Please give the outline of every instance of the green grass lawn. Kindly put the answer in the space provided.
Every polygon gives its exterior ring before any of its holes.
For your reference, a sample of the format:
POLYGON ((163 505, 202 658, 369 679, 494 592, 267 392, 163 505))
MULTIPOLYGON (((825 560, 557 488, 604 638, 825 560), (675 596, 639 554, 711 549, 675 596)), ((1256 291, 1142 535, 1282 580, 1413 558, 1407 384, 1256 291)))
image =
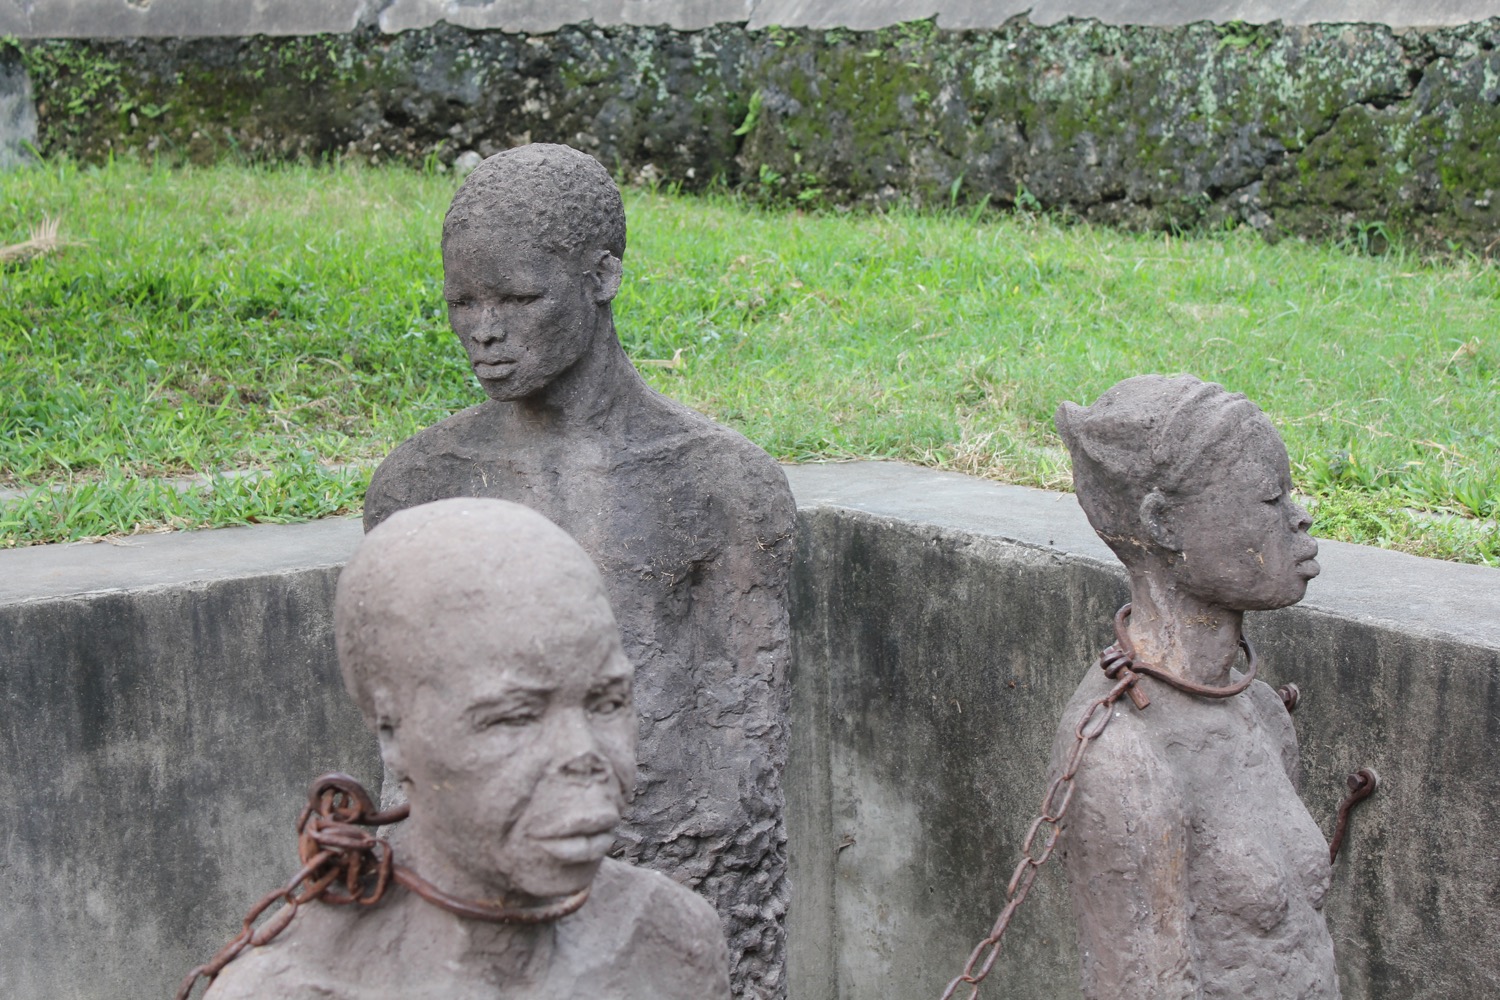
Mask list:
MULTIPOLYGON (((657 388, 737 428, 782 460, 894 458, 1026 484, 1067 488, 1068 464, 1050 422, 1058 400, 1089 401, 1119 378, 1146 372, 1190 372, 1251 395, 1284 433, 1300 490, 1316 504, 1318 534, 1466 561, 1500 564, 1500 268, 1466 259, 1429 262, 1401 252, 1373 259, 1346 248, 1267 243, 1245 231, 1190 237, 1130 234, 1030 217, 911 212, 798 214, 752 208, 733 201, 627 191, 630 243, 616 317, 627 349, 657 388)), ((414 431, 483 398, 444 319, 438 236, 455 179, 400 170, 224 167, 175 171, 121 163, 99 170, 58 164, 0 176, 0 243, 18 243, 44 215, 62 218, 62 233, 80 244, 0 273, 0 487, 32 491, 0 506, 0 546, 145 530, 311 517, 358 509, 368 467, 330 471, 325 466, 374 461, 414 431), (276 470, 264 478, 217 479, 182 491, 162 478, 243 469, 276 470)))

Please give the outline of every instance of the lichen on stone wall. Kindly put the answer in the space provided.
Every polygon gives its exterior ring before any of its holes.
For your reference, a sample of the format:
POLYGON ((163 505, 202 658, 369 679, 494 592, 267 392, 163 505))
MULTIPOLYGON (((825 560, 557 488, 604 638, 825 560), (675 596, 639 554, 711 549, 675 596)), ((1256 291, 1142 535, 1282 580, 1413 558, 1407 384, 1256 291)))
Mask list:
POLYGON ((1338 237, 1374 225, 1425 241, 1493 249, 1500 225, 1494 202, 1500 187, 1500 22, 1401 35, 1372 24, 1301 27, 1197 24, 1168 29, 1118 27, 1083 20, 1042 27, 1020 18, 992 31, 943 31, 927 20, 871 31, 720 27, 699 31, 585 24, 538 36, 438 26, 387 37, 372 29, 334 37, 19 43, 37 95, 41 151, 97 159, 129 150, 175 159, 352 157, 445 165, 466 149, 487 153, 527 140, 563 141, 588 150, 621 176, 701 187, 720 181, 759 199, 816 205, 890 201, 1037 206, 1123 226, 1172 227, 1242 221, 1265 231, 1338 237))

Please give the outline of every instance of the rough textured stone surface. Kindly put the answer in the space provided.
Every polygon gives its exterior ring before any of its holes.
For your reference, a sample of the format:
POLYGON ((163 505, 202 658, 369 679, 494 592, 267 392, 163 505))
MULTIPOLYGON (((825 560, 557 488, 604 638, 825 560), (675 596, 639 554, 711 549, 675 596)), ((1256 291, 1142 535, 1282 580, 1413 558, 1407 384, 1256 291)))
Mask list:
POLYGON ((36 93, 42 149, 96 160, 126 148, 203 161, 230 149, 267 158, 342 156, 450 164, 465 150, 487 154, 527 141, 564 141, 596 156, 627 179, 645 176, 701 189, 719 179, 757 198, 815 205, 889 201, 1038 206, 1134 227, 1167 227, 1240 220, 1265 232, 1380 240, 1393 229, 1425 241, 1489 248, 1500 231, 1500 20, 1418 32, 1371 25, 1196 24, 1174 28, 1118 27, 1095 21, 1038 25, 1022 19, 980 31, 941 30, 928 21, 869 31, 714 26, 698 32, 642 26, 571 26, 543 35, 460 29, 445 24, 385 36, 372 26, 350 34, 297 38, 20 42, 36 93))
POLYGON ((601 25, 659 25, 678 29, 697 30, 721 23, 745 22, 749 17, 755 0, 575 0, 393 0, 380 11, 378 22, 382 31, 391 32, 428 28, 441 21, 460 27, 546 33, 571 24, 590 22, 601 25))
POLYGON ((1117 683, 1101 670, 1089 671, 1060 716, 1048 778, 1060 780, 1079 746, 1083 718, 1098 709, 1108 717, 1070 784, 1057 854, 1070 882, 1085 998, 1102 1000, 1272 996, 1310 1000, 1338 1000, 1333 943, 1322 910, 1331 880, 1328 843, 1298 795, 1300 763, 1292 718, 1269 684, 1240 675, 1245 612, 1286 608, 1300 601, 1319 570, 1308 512, 1294 501, 1287 452, 1267 417, 1245 396, 1190 376, 1145 375, 1120 381, 1087 407, 1063 402, 1055 423, 1070 452, 1079 506, 1128 571, 1132 609, 1117 627, 1116 648, 1140 676, 1130 696, 1106 709, 1094 708, 1117 683))
POLYGON ((395 885, 372 906, 309 906, 272 942, 244 953, 225 969, 205 995, 214 1000, 303 1000, 307 998, 438 997, 468 1000, 554 996, 729 1000, 728 959, 717 915, 706 902, 669 878, 605 858, 636 778, 633 673, 597 569, 572 538, 530 508, 497 500, 461 498, 399 512, 366 537, 340 576, 335 603, 335 636, 343 680, 410 805, 393 849, 395 885), (466 918, 407 890, 414 878, 471 906, 569 910, 562 918, 498 923, 466 918))
POLYGON ((371 529, 399 510, 446 497, 492 497, 527 504, 559 524, 592 556, 603 574, 629 657, 636 664, 636 701, 640 716, 639 781, 618 846, 622 856, 694 887, 718 909, 729 939, 735 994, 753 1000, 785 996, 786 865, 782 783, 786 746, 789 575, 794 512, 785 477, 770 457, 742 436, 654 391, 642 380, 618 343, 610 305, 621 283, 626 223, 619 193, 599 162, 566 146, 534 145, 503 152, 479 165, 459 189, 444 221, 442 245, 448 317, 489 400, 450 417, 399 445, 374 473, 366 498, 365 522, 371 529))

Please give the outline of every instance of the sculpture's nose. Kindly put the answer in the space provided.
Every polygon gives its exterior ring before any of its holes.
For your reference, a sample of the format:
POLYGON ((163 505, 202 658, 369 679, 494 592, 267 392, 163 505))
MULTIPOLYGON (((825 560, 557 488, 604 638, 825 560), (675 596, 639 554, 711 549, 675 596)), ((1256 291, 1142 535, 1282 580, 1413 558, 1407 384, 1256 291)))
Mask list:
POLYGON ((608 775, 609 769, 606 761, 597 750, 590 749, 566 761, 561 768, 561 772, 564 776, 577 780, 588 782, 600 780, 608 775))
POLYGON ((475 329, 472 335, 475 342, 483 346, 487 346, 505 341, 505 333, 504 328, 497 317, 487 311, 481 322, 475 329))
POLYGON ((602 752, 596 735, 583 712, 563 712, 554 745, 555 759, 563 761, 557 770, 563 777, 587 783, 598 781, 608 776, 610 772, 609 763, 602 752))

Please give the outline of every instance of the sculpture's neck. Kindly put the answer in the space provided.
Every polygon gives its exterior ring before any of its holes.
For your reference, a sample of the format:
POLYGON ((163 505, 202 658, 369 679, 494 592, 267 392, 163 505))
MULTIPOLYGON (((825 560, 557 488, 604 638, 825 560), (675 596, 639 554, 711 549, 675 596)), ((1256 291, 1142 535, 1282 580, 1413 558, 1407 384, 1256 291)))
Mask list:
POLYGON ((611 412, 622 399, 644 387, 644 383, 619 344, 609 309, 601 309, 591 345, 575 364, 552 380, 545 388, 531 396, 510 404, 517 419, 527 428, 552 433, 577 428, 598 428, 606 423, 611 412))
MULTIPOLYGON (((497 975, 500 981, 520 981, 549 959, 552 940, 552 923, 524 924, 497 923, 463 917, 413 894, 408 899, 407 935, 413 939, 441 942, 442 958, 450 967, 472 967, 477 975, 497 975)), ((467 901, 496 905, 525 905, 535 901, 516 896, 505 881, 476 887, 471 876, 454 867, 440 851, 432 849, 420 826, 420 819, 414 819, 397 846, 398 863, 406 865, 437 889, 467 901)))
POLYGON ((459 980, 477 982, 522 983, 544 979, 555 948, 555 924, 500 924, 461 917, 412 895, 407 900, 407 916, 404 934, 407 940, 431 942, 435 964, 448 969, 459 980))
POLYGON ((1128 628, 1138 658, 1141 662, 1170 672, 1193 683, 1223 686, 1230 682, 1230 670, 1238 659, 1244 612, 1208 603, 1177 588, 1165 572, 1157 570, 1131 574, 1132 609, 1128 628))

